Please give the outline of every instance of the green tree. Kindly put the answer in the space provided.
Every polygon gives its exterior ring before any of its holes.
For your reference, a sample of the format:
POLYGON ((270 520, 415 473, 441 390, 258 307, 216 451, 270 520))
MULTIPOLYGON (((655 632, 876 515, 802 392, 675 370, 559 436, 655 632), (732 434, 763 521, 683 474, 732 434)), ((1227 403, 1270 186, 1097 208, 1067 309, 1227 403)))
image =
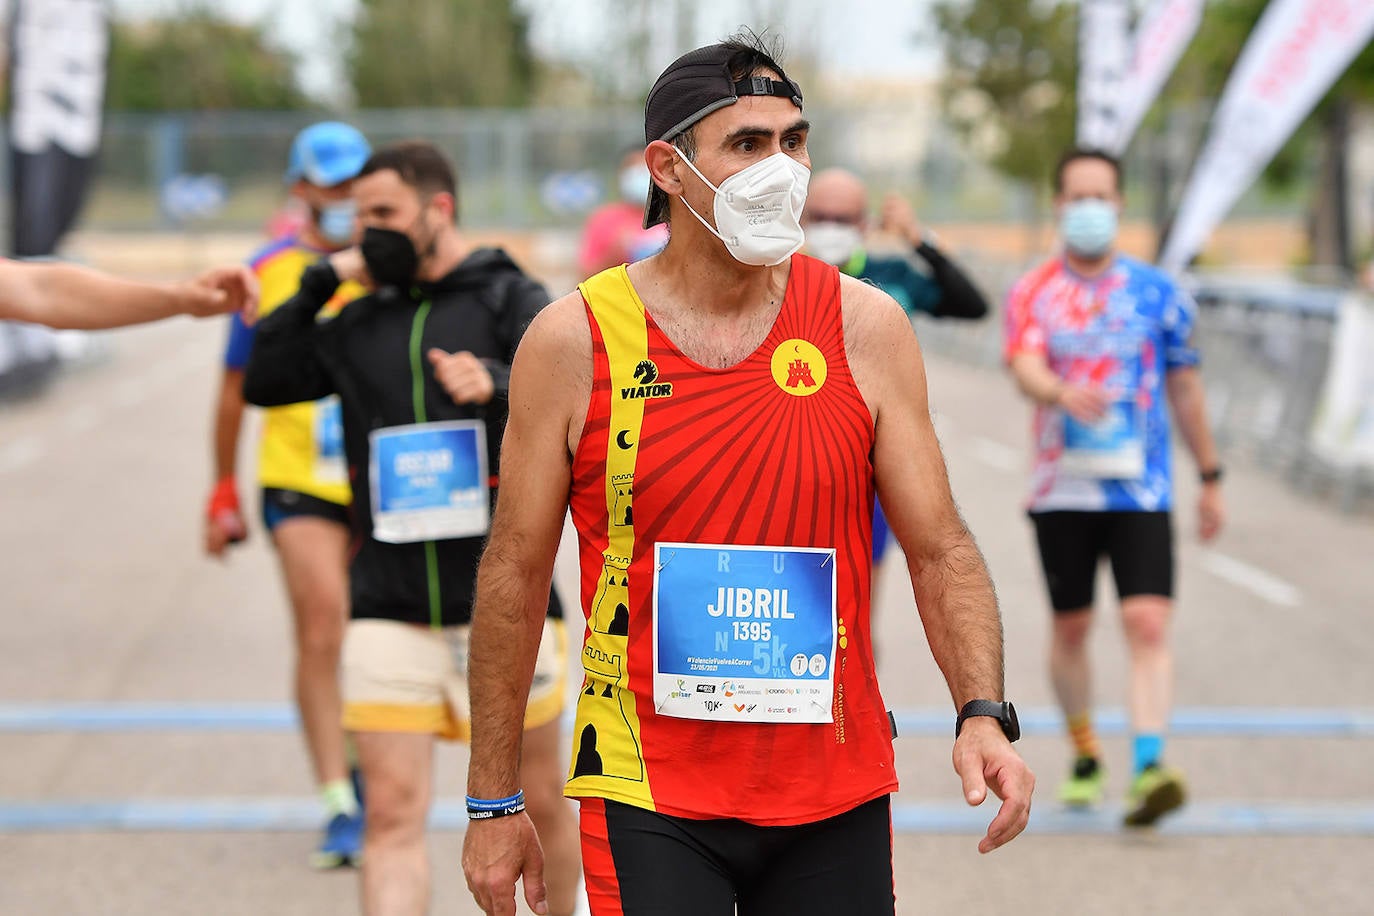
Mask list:
POLYGON ((946 118, 977 154, 1006 175, 1031 183, 1038 190, 1047 188, 1057 156, 1073 142, 1076 116, 1075 90, 1077 78, 1076 17, 1074 5, 1056 0, 941 0, 933 7, 945 63, 942 105, 946 118))
POLYGON ((159 111, 237 109, 294 109, 303 107, 308 101, 299 89, 294 78, 295 61, 289 53, 270 45, 264 27, 242 25, 224 20, 205 8, 196 8, 173 17, 147 21, 115 21, 112 30, 107 87, 107 107, 115 111, 159 111))
POLYGON ((358 105, 365 107, 513 107, 527 105, 534 89, 535 63, 528 42, 528 21, 511 0, 361 0, 347 59, 347 71, 358 105))
MULTIPOLYGON (((1059 152, 1074 142, 1077 74, 1077 4, 1061 0, 939 0, 934 7, 946 69, 942 98, 945 117, 979 155, 1007 176, 1028 181, 1043 194, 1059 152)), ((1349 266, 1344 169, 1351 108, 1374 103, 1374 46, 1363 52, 1265 171, 1264 181, 1272 188, 1287 188, 1310 175, 1312 162, 1318 165, 1307 219, 1314 263, 1349 266)), ((1204 139, 1205 113, 1216 102, 1246 41, 1270 0, 1208 0, 1199 30, 1138 136, 1145 140, 1186 127, 1188 117, 1176 121, 1170 113, 1195 113, 1192 155, 1204 139)), ((1154 191, 1163 207, 1170 189, 1161 186, 1154 191)), ((1176 144, 1153 144, 1155 156, 1176 144)), ((1181 180, 1184 163, 1175 163, 1175 180, 1181 180)))

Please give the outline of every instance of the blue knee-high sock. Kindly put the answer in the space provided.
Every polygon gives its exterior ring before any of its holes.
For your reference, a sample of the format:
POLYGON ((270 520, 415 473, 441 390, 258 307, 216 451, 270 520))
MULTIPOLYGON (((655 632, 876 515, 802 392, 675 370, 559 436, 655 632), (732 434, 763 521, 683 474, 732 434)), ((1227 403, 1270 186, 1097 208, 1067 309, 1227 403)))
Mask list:
POLYGON ((1133 752, 1134 772, 1138 774, 1151 765, 1156 764, 1161 760, 1164 743, 1163 735, 1150 733, 1151 734, 1138 734, 1134 737, 1133 746, 1133 752))

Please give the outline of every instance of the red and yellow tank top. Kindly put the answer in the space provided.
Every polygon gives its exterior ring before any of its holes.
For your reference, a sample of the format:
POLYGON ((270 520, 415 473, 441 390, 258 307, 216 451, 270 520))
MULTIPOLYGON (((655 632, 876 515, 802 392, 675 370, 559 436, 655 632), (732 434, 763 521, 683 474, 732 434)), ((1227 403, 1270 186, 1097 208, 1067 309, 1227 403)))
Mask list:
POLYGON ((570 503, 579 538, 582 608, 587 621, 568 795, 603 797, 689 819, 731 817, 762 825, 798 824, 829 817, 896 789, 890 726, 876 682, 869 625, 873 423, 846 361, 837 270, 797 254, 778 317, 763 344, 734 368, 708 369, 682 354, 648 315, 623 266, 596 275, 581 286, 592 330, 594 377, 586 423, 573 463, 570 503))

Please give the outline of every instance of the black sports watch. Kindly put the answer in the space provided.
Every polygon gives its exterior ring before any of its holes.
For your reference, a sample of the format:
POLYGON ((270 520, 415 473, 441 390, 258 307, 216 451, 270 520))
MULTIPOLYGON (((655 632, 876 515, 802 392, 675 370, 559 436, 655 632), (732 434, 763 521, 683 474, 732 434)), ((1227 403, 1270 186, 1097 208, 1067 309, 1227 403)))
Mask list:
POLYGON ((997 719, 1004 733, 1010 742, 1018 740, 1021 734, 1018 718, 1013 703, 976 699, 968 702, 961 709, 956 720, 955 733, 957 739, 966 719, 973 717, 987 716, 997 719))

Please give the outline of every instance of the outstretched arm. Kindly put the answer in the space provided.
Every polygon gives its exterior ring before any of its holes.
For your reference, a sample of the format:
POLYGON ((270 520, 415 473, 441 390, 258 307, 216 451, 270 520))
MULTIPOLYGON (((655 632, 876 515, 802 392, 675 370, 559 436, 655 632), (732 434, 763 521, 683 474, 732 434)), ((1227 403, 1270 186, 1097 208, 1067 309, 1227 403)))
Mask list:
POLYGON ((243 266, 213 268, 190 281, 175 283, 149 283, 127 280, 88 268, 65 263, 0 261, 0 318, 42 324, 61 329, 103 329, 148 322, 180 314, 203 316, 239 311, 250 318, 257 312, 258 285, 250 270, 243 266))
MULTIPOLYGON (((552 304, 534 320, 518 349, 511 372, 509 418, 502 447, 501 482, 491 533, 479 567, 472 623, 468 672, 471 714, 471 751, 467 794, 480 799, 505 798, 517 792, 523 717, 548 602, 554 561, 568 504, 571 470, 569 430, 578 400, 590 389, 591 363, 590 338, 578 293, 552 304)), ((485 913, 515 914, 514 888, 517 877, 523 877, 526 900, 535 912, 545 896, 540 848, 530 818, 520 815, 471 822, 464 843, 463 864, 469 887, 485 913)))

